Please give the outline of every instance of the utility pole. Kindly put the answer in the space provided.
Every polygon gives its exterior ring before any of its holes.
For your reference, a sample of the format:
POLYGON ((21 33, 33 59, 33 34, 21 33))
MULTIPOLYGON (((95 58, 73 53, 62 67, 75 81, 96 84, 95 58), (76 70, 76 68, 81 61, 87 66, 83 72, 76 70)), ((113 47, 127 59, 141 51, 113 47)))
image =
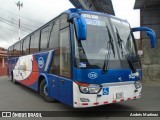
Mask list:
POLYGON ((20 39, 20 25, 21 27, 20 20, 20 8, 23 7, 23 3, 19 1, 16 3, 16 4, 19 9, 19 20, 18 24, 19 32, 19 41, 20 39))

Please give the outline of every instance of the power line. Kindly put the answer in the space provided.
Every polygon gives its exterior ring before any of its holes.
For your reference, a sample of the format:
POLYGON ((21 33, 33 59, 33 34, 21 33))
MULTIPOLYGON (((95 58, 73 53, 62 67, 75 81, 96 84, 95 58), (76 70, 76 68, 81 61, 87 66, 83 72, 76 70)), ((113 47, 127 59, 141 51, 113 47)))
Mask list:
MULTIPOLYGON (((6 21, 0 20, 1 22, 13 27, 18 28, 17 25, 6 21)), ((28 32, 27 31, 29 32, 30 30, 30 32, 33 31, 27 28, 23 27, 22 26, 22 31, 28 32)))
MULTIPOLYGON (((22 21, 20 22, 24 24, 20 24, 22 25, 31 26, 29 27, 39 28, 39 26, 36 26, 25 23, 22 21)), ((17 23, 19 22, 15 19, 17 23)))
MULTIPOLYGON (((39 22, 25 17, 21 16, 19 17, 32 21, 37 23, 44 24, 44 23, 39 22)), ((16 14, 2 8, 0 8, 0 10, 7 12, 14 15, 18 16, 20 16, 16 14)))
MULTIPOLYGON (((8 20, 7 18, 4 18, 4 17, 0 17, 1 19, 5 19, 6 21, 14 22, 15 21, 17 25, 18 24, 18 20, 17 20, 18 18, 16 19, 12 17, 12 18, 10 18, 10 20, 8 20), (13 20, 15 20, 13 21, 13 20)), ((30 27, 39 28, 39 26, 36 26, 36 25, 30 25, 30 24, 27 24, 27 22, 21 21, 21 23, 23 23, 23 25, 25 25, 25 26, 30 26, 30 27)), ((4 16, 4 14, 2 13, 3 15, 0 15, 0 16, 4 16)), ((1 14, 1 13, 0 14, 1 14)))
MULTIPOLYGON (((32 26, 24 23, 20 26, 23 28, 29 30, 27 31, 32 31, 38 28, 34 26, 32 26), (29 26, 36 28, 34 29, 30 29, 29 26)), ((14 25, 18 25, 16 24, 19 22, 15 21, 17 23, 14 23, 11 19, 11 21, 6 19, 2 17, 0 17, 0 21, 8 24, 8 22, 10 26, 11 24, 14 25)), ((18 28, 18 27, 17 26, 17 28, 18 28)))
POLYGON ((12 29, 10 29, 8 28, 3 26, 2 28, 4 28, 10 31, 15 32, 17 33, 18 32, 12 29))

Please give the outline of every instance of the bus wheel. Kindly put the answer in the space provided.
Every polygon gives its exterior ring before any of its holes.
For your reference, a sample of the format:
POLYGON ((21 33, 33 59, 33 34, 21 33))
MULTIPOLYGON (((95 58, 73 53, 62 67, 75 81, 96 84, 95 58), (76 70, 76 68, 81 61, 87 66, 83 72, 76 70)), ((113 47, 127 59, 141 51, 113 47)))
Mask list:
POLYGON ((17 84, 16 80, 14 79, 13 72, 11 74, 11 79, 14 84, 17 84))
POLYGON ((54 102, 57 101, 53 99, 48 96, 48 90, 47 85, 45 80, 44 78, 40 84, 40 94, 45 101, 48 102, 54 102))

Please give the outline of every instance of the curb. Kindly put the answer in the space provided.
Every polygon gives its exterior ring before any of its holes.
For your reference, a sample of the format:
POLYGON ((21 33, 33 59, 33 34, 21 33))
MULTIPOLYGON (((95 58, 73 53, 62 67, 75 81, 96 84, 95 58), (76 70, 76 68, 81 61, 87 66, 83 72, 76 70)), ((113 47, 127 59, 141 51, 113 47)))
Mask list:
POLYGON ((8 76, 0 76, 0 79, 4 79, 9 77, 8 76))

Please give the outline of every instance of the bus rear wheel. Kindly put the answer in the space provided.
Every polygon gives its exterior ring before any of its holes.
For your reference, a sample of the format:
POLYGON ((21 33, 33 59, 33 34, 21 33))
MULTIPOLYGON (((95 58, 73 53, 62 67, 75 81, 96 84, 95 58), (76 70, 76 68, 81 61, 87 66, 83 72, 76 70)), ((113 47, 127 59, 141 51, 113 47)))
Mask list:
POLYGON ((13 71, 11 74, 11 81, 15 84, 17 84, 16 80, 14 78, 13 71))
POLYGON ((43 79, 40 84, 40 94, 45 101, 48 102, 55 102, 57 101, 53 99, 48 96, 48 90, 47 85, 45 79, 43 79))

